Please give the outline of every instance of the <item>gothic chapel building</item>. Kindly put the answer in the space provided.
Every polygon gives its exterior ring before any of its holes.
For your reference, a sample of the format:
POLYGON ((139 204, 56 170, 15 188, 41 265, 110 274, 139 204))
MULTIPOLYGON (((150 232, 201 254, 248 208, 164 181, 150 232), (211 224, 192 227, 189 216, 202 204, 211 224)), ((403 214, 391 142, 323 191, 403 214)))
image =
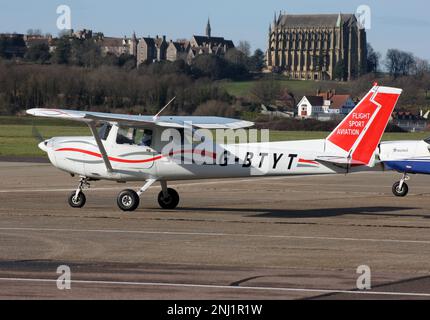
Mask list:
POLYGON ((366 31, 360 27, 355 15, 351 14, 288 15, 280 13, 278 18, 275 13, 273 24, 269 26, 269 39, 266 60, 269 71, 282 72, 292 79, 315 80, 332 80, 339 78, 339 74, 343 74, 344 80, 352 80, 366 71, 366 58, 367 52, 366 31))

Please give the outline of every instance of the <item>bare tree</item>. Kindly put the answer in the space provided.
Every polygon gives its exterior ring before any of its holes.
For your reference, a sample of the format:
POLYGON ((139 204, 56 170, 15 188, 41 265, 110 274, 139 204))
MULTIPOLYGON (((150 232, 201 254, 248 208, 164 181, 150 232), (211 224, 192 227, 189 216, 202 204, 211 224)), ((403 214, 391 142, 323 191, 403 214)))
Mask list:
POLYGON ((251 55, 251 46, 249 42, 247 41, 242 41, 244 40, 240 41, 236 49, 240 51, 248 57, 251 55))
POLYGON ((254 97, 260 103, 269 104, 273 104, 280 97, 281 93, 281 87, 278 81, 272 79, 268 80, 264 80, 255 82, 255 83, 251 89, 251 93, 254 97))
POLYGON ((387 52, 385 64, 390 75, 396 78, 400 76, 406 76, 412 74, 415 68, 416 60, 413 54, 408 52, 401 51, 396 49, 389 49, 387 52))
POLYGON ((367 46, 367 72, 371 72, 376 73, 377 71, 378 73, 381 56, 382 55, 378 52, 374 51, 373 47, 368 43, 367 46))
POLYGON ((419 58, 415 58, 415 68, 414 73, 417 77, 421 77, 430 72, 430 65, 428 61, 428 60, 423 59, 419 58))

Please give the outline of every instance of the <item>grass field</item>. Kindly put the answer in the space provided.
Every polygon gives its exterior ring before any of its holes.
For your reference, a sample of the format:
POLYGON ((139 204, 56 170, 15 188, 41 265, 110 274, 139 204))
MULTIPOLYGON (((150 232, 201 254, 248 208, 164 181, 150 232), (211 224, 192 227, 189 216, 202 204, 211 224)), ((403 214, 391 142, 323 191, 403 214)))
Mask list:
MULTIPOLYGON (((319 88, 322 90, 328 89, 334 86, 338 87, 344 85, 344 84, 337 82, 336 83, 325 81, 321 81, 316 84, 314 81, 296 80, 289 80, 280 79, 275 80, 280 84, 281 88, 287 88, 289 92, 293 92, 297 96, 303 95, 311 93, 315 93, 317 88, 319 88)), ((230 81, 220 82, 220 86, 226 90, 229 94, 239 98, 240 97, 245 97, 250 95, 253 87, 257 82, 262 80, 254 80, 252 81, 238 81, 232 82, 230 81)))
MULTIPOLYGON (((33 124, 45 139, 55 136, 69 136, 90 135, 89 129, 84 125, 80 125, 74 122, 58 120, 42 119, 35 119, 28 117, 21 118, 19 117, 0 117, 0 156, 17 157, 33 157, 44 156, 44 152, 37 147, 38 141, 33 135, 32 130, 33 124)), ((323 132, 285 131, 270 131, 270 141, 317 139, 325 138, 329 132, 323 132)), ((387 133, 383 136, 383 140, 417 140, 422 139, 430 135, 429 133, 387 133)))
MULTIPOLYGON (((32 133, 32 124, 5 124, 0 122, 0 156, 34 157, 35 156, 43 156, 46 154, 37 147, 38 142, 32 133)), ((68 122, 68 125, 40 125, 36 124, 37 129, 44 138, 49 138, 55 136, 65 136, 86 135, 90 135, 90 131, 87 127, 81 126, 76 126, 76 124, 68 122)))

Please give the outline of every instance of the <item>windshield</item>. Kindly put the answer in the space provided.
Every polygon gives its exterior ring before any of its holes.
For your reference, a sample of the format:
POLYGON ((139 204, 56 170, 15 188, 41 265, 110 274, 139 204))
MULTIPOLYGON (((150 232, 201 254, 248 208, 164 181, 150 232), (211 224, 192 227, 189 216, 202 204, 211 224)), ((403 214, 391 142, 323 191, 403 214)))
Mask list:
POLYGON ((100 127, 98 131, 99 135, 99 136, 102 140, 106 140, 108 136, 112 126, 110 124, 106 123, 100 127))

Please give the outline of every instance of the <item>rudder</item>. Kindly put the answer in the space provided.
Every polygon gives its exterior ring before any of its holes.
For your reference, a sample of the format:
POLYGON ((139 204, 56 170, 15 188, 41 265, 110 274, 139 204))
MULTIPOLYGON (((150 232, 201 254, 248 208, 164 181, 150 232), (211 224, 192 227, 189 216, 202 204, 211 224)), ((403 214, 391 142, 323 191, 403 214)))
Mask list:
POLYGON ((386 87, 380 87, 375 85, 359 103, 343 120, 327 138, 326 140, 346 152, 352 163, 369 165, 375 150, 384 132, 390 117, 399 98, 402 91, 401 89, 386 87))

